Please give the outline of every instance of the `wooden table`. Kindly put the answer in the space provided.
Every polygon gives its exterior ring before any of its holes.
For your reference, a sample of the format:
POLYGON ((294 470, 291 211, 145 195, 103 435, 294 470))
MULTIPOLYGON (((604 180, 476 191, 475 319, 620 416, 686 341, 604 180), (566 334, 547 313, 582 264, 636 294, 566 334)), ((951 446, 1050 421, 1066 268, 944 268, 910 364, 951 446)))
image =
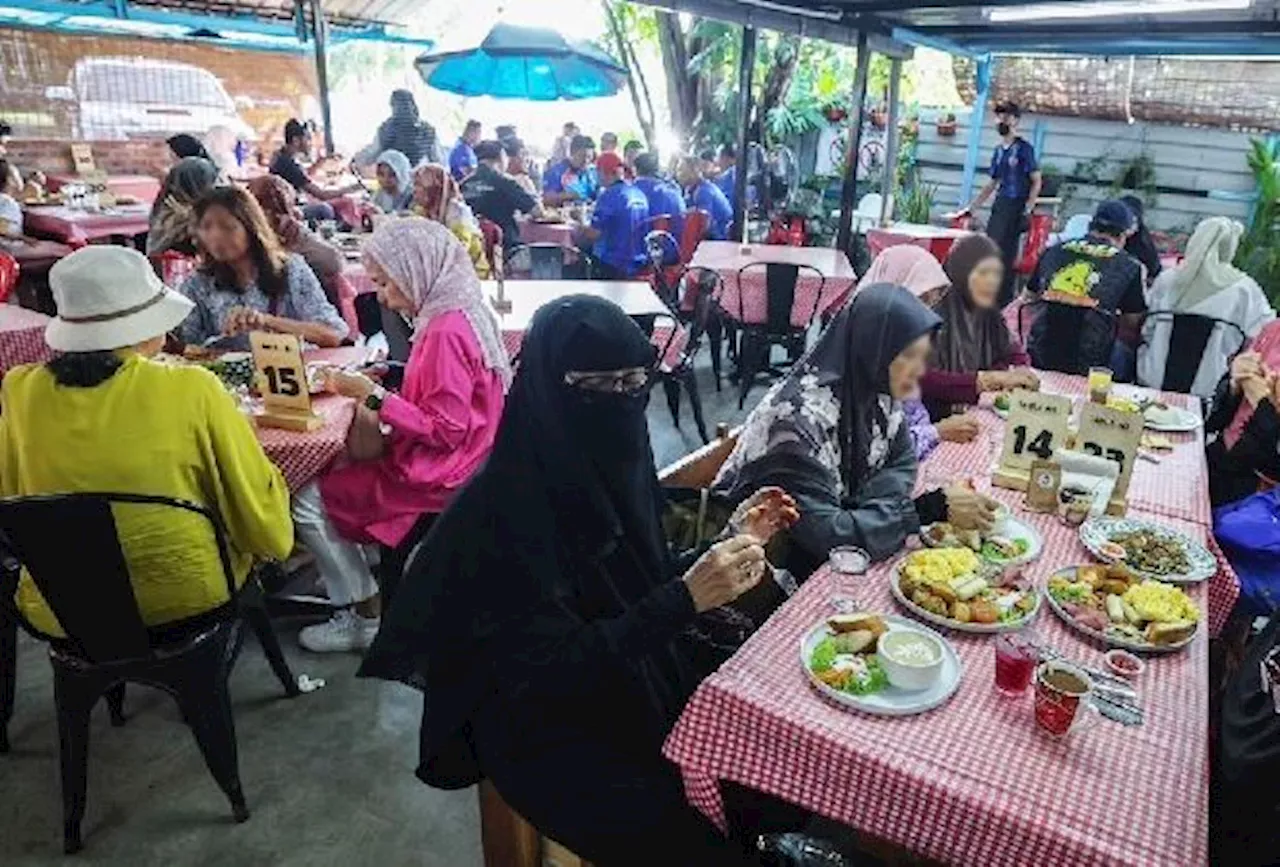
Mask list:
POLYGON ((747 324, 763 324, 767 317, 766 269, 752 269, 743 276, 743 286, 739 285, 739 273, 742 268, 755 263, 802 266, 815 269, 823 275, 822 281, 806 269, 799 271, 792 308, 791 325, 803 328, 814 314, 821 315, 842 303, 856 283, 857 275, 844 252, 831 248, 757 244, 743 245, 735 242, 704 240, 697 246, 689 265, 718 271, 724 284, 718 305, 731 317, 747 324))
MULTIPOLYGON (((106 186, 109 191, 117 196, 131 196, 148 205, 154 201, 161 189, 161 182, 153 176, 131 174, 107 175, 106 186)), ((51 193, 58 192, 65 184, 85 182, 84 178, 74 174, 57 173, 48 175, 46 189, 51 193)))
POLYGON ((80 247, 95 241, 109 240, 115 237, 131 238, 136 235, 148 233, 150 205, 133 205, 119 206, 99 213, 59 206, 24 206, 24 217, 25 233, 48 237, 74 247, 80 247))
POLYGON ((956 240, 973 233, 966 230, 922 224, 904 223, 895 223, 890 226, 868 229, 866 235, 868 250, 873 258, 889 247, 907 244, 917 246, 927 250, 940 262, 944 262, 956 240))

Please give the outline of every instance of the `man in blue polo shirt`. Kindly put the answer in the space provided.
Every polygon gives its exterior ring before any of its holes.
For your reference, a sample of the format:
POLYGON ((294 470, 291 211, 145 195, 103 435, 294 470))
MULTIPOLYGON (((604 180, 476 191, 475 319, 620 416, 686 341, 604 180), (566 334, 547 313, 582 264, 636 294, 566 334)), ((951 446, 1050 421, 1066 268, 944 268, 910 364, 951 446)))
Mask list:
POLYGON ((1001 305, 1008 304, 1013 299, 1014 270, 1019 250, 1019 243, 1029 213, 1034 210, 1041 187, 1042 178, 1033 146, 1016 134, 1021 111, 1015 103, 1007 102, 996 106, 997 130, 1002 140, 994 150, 990 168, 990 178, 978 195, 962 213, 967 213, 982 205, 992 193, 996 194, 986 232, 1000 248, 1006 266, 1000 296, 1001 305))
POLYGON ((474 171, 477 165, 477 158, 473 147, 481 140, 482 124, 476 120, 468 120, 464 132, 449 154, 449 168, 455 180, 461 181, 474 171))
POLYGON ((685 208, 684 198, 680 189, 672 182, 658 175, 658 160, 654 154, 645 152, 638 155, 635 160, 636 186, 645 196, 648 202, 648 216, 651 221, 656 217, 665 215, 670 218, 669 231, 678 244, 682 236, 685 208))
POLYGON ((646 198, 635 185, 626 180, 623 161, 616 151, 602 153, 596 163, 603 186, 596 202, 591 225, 583 230, 584 239, 593 243, 592 253, 599 264, 600 275, 605 279, 625 279, 631 277, 644 267, 646 260, 643 238, 649 207, 646 198))
POLYGON ((678 169, 678 179, 685 192, 686 202, 690 208, 702 210, 709 214, 709 225, 707 237, 712 240, 724 240, 728 239, 733 217, 733 209, 728 199, 714 183, 703 176, 700 159, 693 157, 685 157, 680 161, 678 169))
POLYGON ((568 156, 547 166, 543 174, 542 183, 543 201, 550 206, 556 206, 573 201, 588 201, 595 198, 600 186, 598 170, 595 164, 595 143, 590 137, 583 135, 574 135, 570 143, 568 156))

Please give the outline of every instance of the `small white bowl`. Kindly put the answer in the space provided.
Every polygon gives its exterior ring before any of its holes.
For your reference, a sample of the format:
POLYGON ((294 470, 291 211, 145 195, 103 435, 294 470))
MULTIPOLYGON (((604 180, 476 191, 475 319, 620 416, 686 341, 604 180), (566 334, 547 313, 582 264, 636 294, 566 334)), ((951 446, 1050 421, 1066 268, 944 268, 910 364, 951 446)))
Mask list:
POLYGON ((1118 676, 1128 679, 1136 679, 1145 669, 1145 662, 1137 656, 1125 650, 1117 648, 1109 651, 1104 655, 1104 659, 1109 669, 1118 676))
POLYGON ((881 636, 877 648, 877 656, 892 686, 907 690, 923 690, 929 688, 938 680, 943 666, 944 650, 933 636, 910 629, 893 629, 881 636), (907 645, 912 647, 913 656, 929 658, 901 658, 907 645), (922 646, 927 647, 928 653, 914 649, 922 646))

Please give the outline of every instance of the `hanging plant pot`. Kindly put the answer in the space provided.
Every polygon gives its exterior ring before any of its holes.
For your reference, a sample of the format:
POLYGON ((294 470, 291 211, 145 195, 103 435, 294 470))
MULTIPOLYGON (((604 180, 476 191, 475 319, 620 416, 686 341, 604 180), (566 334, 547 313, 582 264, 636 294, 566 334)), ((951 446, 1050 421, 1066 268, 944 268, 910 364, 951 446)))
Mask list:
POLYGON ((950 113, 937 119, 935 123, 936 132, 941 137, 952 137, 956 135, 957 129, 957 121, 955 115, 950 113))
POLYGON ((844 120, 848 115, 848 111, 843 107, 836 105, 831 105, 824 109, 825 116, 830 123, 838 123, 844 120))

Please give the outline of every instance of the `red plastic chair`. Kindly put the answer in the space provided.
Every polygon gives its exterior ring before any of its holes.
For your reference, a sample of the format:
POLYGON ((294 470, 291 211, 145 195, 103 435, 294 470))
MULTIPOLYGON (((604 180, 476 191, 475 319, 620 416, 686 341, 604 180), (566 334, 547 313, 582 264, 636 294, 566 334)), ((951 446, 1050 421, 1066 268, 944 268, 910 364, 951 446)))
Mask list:
POLYGON ((0 252, 0 303, 6 303, 16 288, 20 271, 20 267, 16 258, 6 252, 0 252))
POLYGON ((1024 242, 1021 256, 1016 267, 1016 272, 1024 276, 1029 276, 1033 273, 1038 262, 1039 257, 1047 246, 1049 237, 1053 229, 1054 217, 1050 214, 1034 214, 1029 217, 1029 225, 1024 242))
POLYGON ((354 286, 344 274, 340 273, 333 279, 333 285, 337 296, 335 305, 343 319, 349 327, 348 338, 353 339, 361 333, 355 303, 357 292, 354 286))
POLYGON ((710 215, 707 211, 699 209, 689 209, 686 214, 679 250, 680 263, 686 265, 690 262, 698 245, 705 237, 710 225, 710 215))
POLYGON ((171 288, 176 288, 198 267, 198 258, 172 250, 167 250, 153 257, 153 261, 158 260, 160 275, 163 282, 171 288))
POLYGON ((503 232, 500 226, 487 218, 481 217, 478 221, 483 240, 484 251, 489 262, 496 266, 495 252, 503 248, 503 232))

